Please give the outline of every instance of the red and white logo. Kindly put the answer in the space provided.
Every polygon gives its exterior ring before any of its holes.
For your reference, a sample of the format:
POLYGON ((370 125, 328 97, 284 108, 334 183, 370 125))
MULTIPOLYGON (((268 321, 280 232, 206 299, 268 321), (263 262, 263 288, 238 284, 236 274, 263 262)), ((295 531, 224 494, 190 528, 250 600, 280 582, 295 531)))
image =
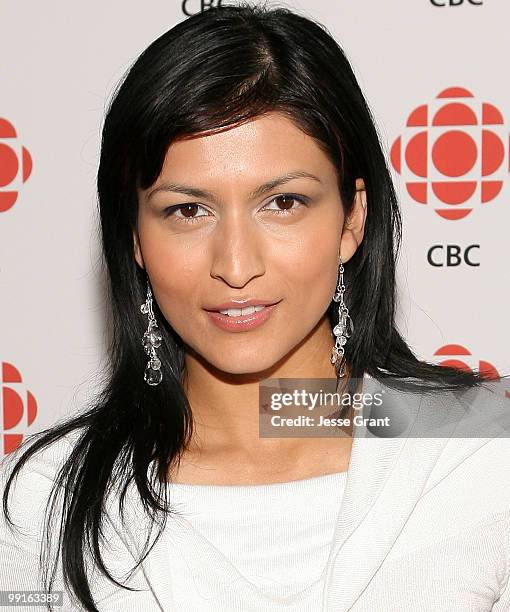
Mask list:
POLYGON ((28 150, 18 142, 16 131, 13 125, 5 119, 0 118, 0 212, 4 212, 8 210, 13 206, 17 199, 19 190, 22 184, 26 182, 30 175, 32 170, 32 159, 28 150))
MULTIPOLYGON (((478 360, 478 363, 475 363, 471 352, 464 346, 456 344, 450 344, 440 347, 434 354, 434 356, 439 356, 444 358, 438 364, 453 367, 461 370, 470 371, 477 369, 481 373, 496 381, 500 380, 500 374, 493 364, 484 360, 478 360), (472 362, 470 366, 468 362, 472 362)), ((505 395, 510 399, 510 391, 505 391, 505 395)))
POLYGON ((33 423, 37 415, 37 403, 35 398, 31 392, 24 387, 21 375, 18 369, 10 363, 4 362, 1 363, 2 379, 2 403, 3 425, 2 437, 3 449, 4 454, 10 453, 20 446, 27 428, 33 423))
POLYGON ((491 202, 500 192, 509 169, 508 152, 508 134, 501 111, 491 103, 477 101, 471 92, 461 87, 451 87, 443 91, 431 102, 417 107, 408 117, 405 133, 397 138, 391 148, 391 162, 394 168, 404 179, 408 193, 416 203, 432 205, 436 213, 446 220, 459 220, 470 214, 474 207, 491 202))

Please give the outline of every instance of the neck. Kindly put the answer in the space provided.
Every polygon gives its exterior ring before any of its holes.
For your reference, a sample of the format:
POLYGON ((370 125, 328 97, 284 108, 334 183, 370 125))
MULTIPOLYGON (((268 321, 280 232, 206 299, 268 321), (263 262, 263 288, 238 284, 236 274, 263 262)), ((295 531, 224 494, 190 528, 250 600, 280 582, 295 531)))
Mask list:
MULTIPOLYGON (((186 353, 186 373, 183 383, 193 414, 193 438, 188 449, 194 452, 226 452, 248 458, 258 458, 266 452, 295 453, 307 452, 311 445, 320 444, 320 439, 314 438, 260 438, 259 433, 259 394, 260 382, 269 378, 336 379, 335 367, 329 362, 334 343, 329 322, 325 316, 306 340, 294 351, 274 366, 259 373, 232 374, 217 370, 192 351, 186 353)), ((348 384, 350 372, 349 368, 336 389, 340 394, 348 384)))

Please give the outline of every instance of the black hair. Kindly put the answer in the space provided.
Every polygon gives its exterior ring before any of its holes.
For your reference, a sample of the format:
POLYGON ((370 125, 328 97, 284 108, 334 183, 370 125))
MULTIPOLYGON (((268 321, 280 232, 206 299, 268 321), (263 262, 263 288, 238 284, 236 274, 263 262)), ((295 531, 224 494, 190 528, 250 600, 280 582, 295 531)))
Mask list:
MULTIPOLYGON (((338 170, 338 185, 346 216, 354 200, 356 176, 364 178, 369 209, 363 241, 345 267, 345 298, 356 328, 344 350, 352 379, 368 374, 396 388, 427 393, 472 387, 483 383, 483 374, 439 365, 417 359, 395 325, 396 293, 395 269, 401 240, 401 219, 397 199, 374 119, 344 52, 324 26, 288 8, 244 4, 214 7, 185 19, 155 40, 136 60, 116 90, 105 117, 97 182, 101 236, 107 282, 110 336, 107 368, 104 383, 91 404, 78 414, 32 436, 18 449, 20 455, 8 479, 3 498, 3 511, 10 521, 7 502, 12 482, 31 456, 74 431, 79 434, 52 487, 51 512, 57 511, 58 492, 64 492, 57 554, 61 554, 63 575, 69 589, 86 610, 97 611, 86 572, 85 557, 88 552, 104 576, 121 586, 104 566, 99 545, 106 501, 115 481, 121 509, 128 485, 133 482, 150 522, 159 525, 158 538, 171 511, 165 485, 169 469, 177 464, 193 433, 192 412, 182 384, 185 368, 183 343, 154 302, 154 311, 164 338, 158 354, 162 362, 163 382, 149 387, 142 378, 147 360, 140 343, 147 324, 139 309, 145 298, 147 275, 134 260, 133 233, 137 223, 137 187, 148 188, 159 176, 167 149, 174 139, 222 129, 277 110, 318 143, 338 170)), ((327 311, 332 327, 338 323, 338 307, 333 301, 327 311)), ((50 591, 56 565, 44 575, 50 591)), ((152 548, 148 538, 138 565, 152 548)))

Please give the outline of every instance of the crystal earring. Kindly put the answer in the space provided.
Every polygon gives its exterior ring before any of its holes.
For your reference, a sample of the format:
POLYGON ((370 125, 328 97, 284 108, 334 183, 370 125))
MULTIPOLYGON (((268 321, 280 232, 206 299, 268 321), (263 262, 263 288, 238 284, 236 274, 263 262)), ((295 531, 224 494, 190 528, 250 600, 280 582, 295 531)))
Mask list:
POLYGON ((339 278, 336 292, 333 298, 334 302, 339 302, 339 306, 338 310, 339 316, 339 321, 333 330, 333 334, 336 338, 335 345, 332 350, 331 363, 335 365, 338 378, 345 376, 346 364, 344 354, 344 346, 354 330, 354 326, 347 307, 343 299, 345 288, 343 276, 344 269, 342 260, 340 255, 339 278))
POLYGON ((149 385, 154 386, 158 385, 162 381, 161 362, 157 356, 155 349, 161 347, 162 335, 158 327, 153 311, 153 299, 152 292, 150 287, 149 280, 147 280, 147 294, 146 301, 140 307, 141 312, 148 315, 148 330, 143 334, 142 344, 146 353, 149 358, 144 374, 144 379, 149 385))

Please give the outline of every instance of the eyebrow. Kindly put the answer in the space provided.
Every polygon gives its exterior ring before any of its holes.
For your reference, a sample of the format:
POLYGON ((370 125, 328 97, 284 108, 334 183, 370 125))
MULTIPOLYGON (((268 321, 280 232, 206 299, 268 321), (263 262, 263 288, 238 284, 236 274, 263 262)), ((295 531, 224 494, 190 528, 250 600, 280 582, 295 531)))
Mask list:
MULTIPOLYGON (((203 189, 187 185, 170 182, 163 182, 158 186, 151 190, 147 197, 147 201, 154 195, 159 192, 174 192, 198 198, 205 198, 216 203, 218 199, 214 193, 208 190, 203 189)), ((273 178, 257 187, 250 195, 250 199, 254 199, 274 189, 279 186, 297 178, 308 178, 320 183, 322 182, 318 177, 308 172, 298 170, 273 178)))

